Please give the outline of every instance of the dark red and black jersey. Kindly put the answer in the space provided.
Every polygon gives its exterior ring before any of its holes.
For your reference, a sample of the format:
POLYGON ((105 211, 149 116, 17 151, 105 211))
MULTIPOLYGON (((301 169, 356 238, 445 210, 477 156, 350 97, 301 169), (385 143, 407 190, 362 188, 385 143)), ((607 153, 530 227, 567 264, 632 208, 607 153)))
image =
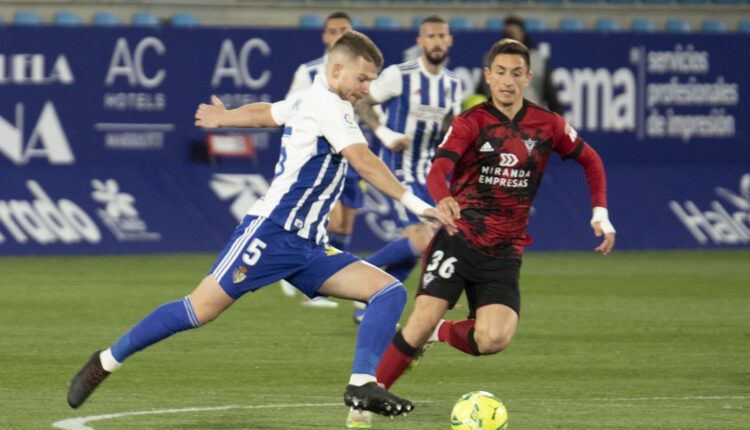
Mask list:
POLYGON ((532 242, 527 232, 530 209, 552 152, 556 152, 563 158, 575 158, 587 145, 565 121, 561 116, 525 100, 523 106, 513 119, 509 119, 490 102, 483 103, 455 118, 441 145, 436 149, 435 162, 444 157, 455 163, 449 187, 450 193, 461 206, 461 217, 456 223, 468 241, 484 254, 498 257, 520 256, 524 246, 532 242))

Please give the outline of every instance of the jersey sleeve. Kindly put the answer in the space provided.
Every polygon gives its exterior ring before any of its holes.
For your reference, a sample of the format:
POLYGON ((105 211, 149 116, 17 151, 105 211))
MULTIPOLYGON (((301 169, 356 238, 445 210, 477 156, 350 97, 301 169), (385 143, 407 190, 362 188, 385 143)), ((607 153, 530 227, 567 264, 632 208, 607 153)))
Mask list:
POLYGON ((279 125, 285 124, 291 117, 293 112, 293 98, 289 98, 287 99, 275 102, 271 106, 271 115, 275 123, 279 125))
POLYGON ((305 64, 301 64, 295 72, 292 83, 287 93, 286 98, 288 98, 293 94, 302 90, 310 87, 312 83, 308 69, 305 64))
POLYGON ((385 69, 377 79, 370 84, 369 95, 376 103, 382 103, 401 94, 403 85, 401 74, 397 65, 392 65, 385 69))
POLYGON ((452 116, 457 117, 461 112, 461 106, 463 101, 463 97, 462 82, 458 79, 455 96, 453 101, 452 112, 452 116))
POLYGON ((456 163, 460 158, 467 148, 469 148, 475 140, 478 133, 478 128, 469 120, 464 116, 458 116, 451 121, 451 125, 446 133, 442 142, 437 148, 435 154, 434 159, 443 158, 447 158, 456 163))
POLYGON ((329 105, 324 109, 319 109, 318 114, 318 124, 323 135, 335 152, 339 153, 348 146, 354 144, 366 144, 367 142, 355 118, 352 106, 348 103, 338 103, 336 109, 329 105))
POLYGON ((575 129, 566 122, 562 116, 555 114, 555 128, 553 134, 553 149, 560 155, 562 159, 569 159, 578 157, 584 147, 585 143, 583 139, 578 134, 575 129))

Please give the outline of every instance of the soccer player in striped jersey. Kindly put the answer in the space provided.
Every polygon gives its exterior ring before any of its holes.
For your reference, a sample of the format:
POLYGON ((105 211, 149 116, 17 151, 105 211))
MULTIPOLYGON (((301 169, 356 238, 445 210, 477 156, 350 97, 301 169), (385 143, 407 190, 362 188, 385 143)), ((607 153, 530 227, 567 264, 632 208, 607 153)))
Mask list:
MULTIPOLYGON (((361 178, 354 169, 348 169, 344 182, 344 188, 339 199, 331 210, 328 227, 328 239, 330 244, 340 250, 345 250, 350 240, 357 211, 362 206, 363 196, 359 185, 361 178)), ((328 52, 344 33, 352 29, 351 19, 346 12, 334 12, 327 16, 324 25, 322 36, 322 41, 325 46, 325 54, 321 57, 300 65, 295 72, 292 83, 287 94, 287 98, 300 91, 309 88, 317 75, 325 73, 325 64, 328 57, 328 52)), ((319 308, 336 308, 339 304, 320 295, 311 299, 304 296, 304 306, 319 308)), ((298 290, 289 282, 282 279, 279 283, 283 293, 290 297, 295 296, 298 290)))
MULTIPOLYGON (((356 106, 363 121, 374 130, 382 144, 380 156, 399 180, 426 201, 431 202, 426 186, 426 180, 435 148, 442 139, 445 123, 460 112, 462 97, 461 85, 457 76, 445 67, 452 39, 447 22, 436 14, 425 18, 420 25, 417 43, 423 53, 417 59, 388 67, 371 86, 370 95, 356 106), (385 124, 380 124, 379 118, 374 112, 371 105, 380 103, 386 114, 385 124)), ((390 201, 390 217, 398 228, 403 229, 404 237, 388 244, 366 259, 376 267, 383 267, 396 278, 403 281, 410 273, 433 235, 433 229, 409 213, 397 201, 390 201)))
POLYGON ((438 209, 454 218, 459 231, 455 235, 440 229, 425 253, 425 260, 414 309, 406 325, 396 335, 382 359, 377 372, 377 380, 389 389, 422 351, 424 346, 434 342, 445 342, 464 353, 474 356, 494 354, 506 348, 515 334, 521 305, 519 286, 520 267, 524 247, 532 243, 527 231, 530 210, 550 157, 555 153, 564 159, 573 159, 582 166, 591 196, 592 210, 591 226, 596 236, 604 238, 595 250, 605 256, 613 250, 616 233, 608 217, 605 170, 601 158, 562 117, 525 99, 524 93, 532 78, 529 50, 521 43, 508 38, 494 44, 483 73, 491 89, 492 98, 456 117, 439 148, 427 180, 430 194, 438 204, 438 209), (454 321, 441 320, 446 311, 453 306, 465 290, 469 307, 469 316, 466 320, 454 321))
POLYGON ((349 162, 374 186, 420 215, 455 226, 450 219, 405 189, 370 150, 354 118, 352 103, 365 96, 383 61, 381 52, 366 35, 348 31, 332 48, 326 70, 309 89, 275 104, 255 103, 228 111, 214 95, 211 105, 201 104, 196 113, 196 125, 204 127, 268 127, 285 126, 276 174, 265 196, 252 206, 219 256, 210 272, 187 297, 158 307, 105 350, 96 352, 72 380, 68 393, 68 404, 74 408, 79 407, 102 381, 129 356, 178 332, 196 328, 213 320, 246 293, 256 291, 283 278, 288 278, 308 296, 329 295, 368 303, 368 310, 358 332, 351 376, 345 389, 344 402, 347 406, 391 416, 409 412, 413 404, 393 395, 376 384, 375 369, 393 334, 406 300, 406 293, 402 284, 391 276, 349 254, 328 246, 325 239, 328 213, 340 192, 349 162))
MULTIPOLYGON (((432 201, 427 191, 426 180, 435 148, 442 140, 445 124, 460 111, 462 96, 460 81, 454 73, 445 67, 449 50, 453 42, 448 23, 436 14, 423 18, 416 41, 422 52, 418 59, 387 67, 378 79, 371 85, 370 96, 357 105, 357 111, 363 120, 375 133, 382 145, 380 156, 399 180, 416 195, 428 202, 432 201), (386 123, 381 125, 379 117, 371 107, 375 104, 380 104, 386 114, 386 123)), ((365 260, 378 267, 384 267, 386 271, 401 281, 405 280, 416 265, 434 233, 432 226, 420 221, 419 217, 410 214, 398 201, 390 200, 390 218, 405 236, 388 244, 365 260)), ((369 428, 371 424, 371 413, 351 410, 345 423, 348 428, 369 428)), ((360 308, 354 311, 354 320, 359 322, 366 311, 360 308)))

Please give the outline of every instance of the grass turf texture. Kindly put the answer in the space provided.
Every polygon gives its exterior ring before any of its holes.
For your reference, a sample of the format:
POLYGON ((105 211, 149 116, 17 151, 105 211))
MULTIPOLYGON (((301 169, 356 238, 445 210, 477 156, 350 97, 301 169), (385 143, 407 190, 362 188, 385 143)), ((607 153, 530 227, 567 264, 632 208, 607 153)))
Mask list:
MULTIPOLYGON (((496 356, 472 358, 440 343, 429 351, 418 367, 394 385, 394 392, 417 402, 417 410, 406 418, 374 420, 375 429, 448 429, 451 406, 464 392, 487 389, 506 402, 512 429, 746 429, 750 411, 750 252, 744 251, 616 253, 606 259, 595 255, 528 253, 522 269, 523 314, 516 337, 508 350, 496 356)), ((65 401, 68 381, 96 348, 105 347, 157 305, 186 295, 209 268, 214 255, 25 258, 0 258, 0 329, 0 429, 49 429, 58 419, 132 411, 237 405, 236 409, 122 417, 88 423, 97 430, 130 429, 342 429, 346 414, 341 395, 349 374, 356 330, 350 315, 353 307, 344 303, 336 310, 302 308, 299 298, 285 299, 276 285, 245 297, 212 324, 188 333, 183 333, 134 356, 78 410, 69 409, 65 401), (318 405, 281 408, 252 407, 301 403, 318 405)), ((463 301, 448 316, 459 320, 467 314, 463 301)), ((406 284, 413 296, 417 278, 413 275, 406 284)))

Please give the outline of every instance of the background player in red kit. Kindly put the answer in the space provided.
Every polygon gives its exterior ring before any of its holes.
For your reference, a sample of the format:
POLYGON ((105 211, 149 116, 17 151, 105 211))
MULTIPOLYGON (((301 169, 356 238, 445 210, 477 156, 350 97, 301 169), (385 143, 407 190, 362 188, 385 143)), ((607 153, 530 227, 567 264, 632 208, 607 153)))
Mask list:
POLYGON ((522 43, 507 38, 493 44, 484 73, 492 93, 492 98, 455 118, 443 142, 438 148, 427 182, 429 192, 441 211, 457 219, 458 233, 451 235, 444 229, 438 232, 424 255, 423 271, 414 309, 405 327, 394 338, 377 368, 377 380, 389 388, 408 367, 425 345, 436 341, 445 342, 468 354, 477 356, 497 353, 507 347, 515 332, 520 311, 519 274, 523 250, 532 241, 526 233, 531 205, 552 152, 556 152, 564 159, 574 159, 583 166, 592 199, 593 213, 591 224, 596 235, 605 237, 596 250, 605 255, 612 251, 616 232, 608 219, 604 167, 598 154, 578 136, 562 117, 522 98, 531 79, 529 51, 522 43), (460 321, 442 320, 444 313, 454 305, 464 290, 467 294, 470 310, 468 319, 460 321))

